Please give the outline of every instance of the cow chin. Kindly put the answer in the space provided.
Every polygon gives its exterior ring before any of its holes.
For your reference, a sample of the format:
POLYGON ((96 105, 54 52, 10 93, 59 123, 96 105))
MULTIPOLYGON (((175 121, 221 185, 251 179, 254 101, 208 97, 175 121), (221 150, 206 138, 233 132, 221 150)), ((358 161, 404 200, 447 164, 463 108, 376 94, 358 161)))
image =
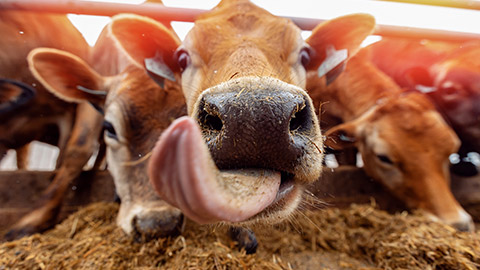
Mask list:
POLYGON ((244 226, 248 227, 248 226, 261 224, 262 225, 276 224, 288 219, 294 212, 297 208, 301 201, 303 196, 304 186, 300 184, 294 182, 285 187, 281 187, 284 185, 281 185, 275 201, 261 212, 254 216, 246 220, 234 225, 244 226))

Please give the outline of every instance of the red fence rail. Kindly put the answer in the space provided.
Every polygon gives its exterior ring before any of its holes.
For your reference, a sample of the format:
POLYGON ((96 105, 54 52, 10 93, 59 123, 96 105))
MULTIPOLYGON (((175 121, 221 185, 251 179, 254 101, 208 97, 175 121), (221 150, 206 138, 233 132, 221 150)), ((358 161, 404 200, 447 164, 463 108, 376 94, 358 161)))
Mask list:
MULTIPOLYGON (((67 13, 88 15, 111 16, 121 13, 133 13, 150 17, 156 19, 174 21, 193 22, 198 15, 208 10, 168 7, 153 3, 148 3, 136 5, 128 4, 101 2, 89 2, 70 0, 0 0, 0 9, 21 10, 28 11, 58 13, 67 13)), ((384 36, 388 36, 414 38, 422 38, 449 41, 464 41, 480 39, 480 34, 474 33, 459 32, 440 30, 436 30, 420 28, 383 25, 378 25, 374 34, 384 36)), ((319 23, 325 21, 320 19, 297 17, 286 17, 292 19, 302 30, 311 30, 319 23)))
POLYGON ((476 10, 480 10, 480 1, 470 0, 375 0, 377 1, 396 2, 401 3, 416 4, 434 6, 448 7, 466 9, 476 10))

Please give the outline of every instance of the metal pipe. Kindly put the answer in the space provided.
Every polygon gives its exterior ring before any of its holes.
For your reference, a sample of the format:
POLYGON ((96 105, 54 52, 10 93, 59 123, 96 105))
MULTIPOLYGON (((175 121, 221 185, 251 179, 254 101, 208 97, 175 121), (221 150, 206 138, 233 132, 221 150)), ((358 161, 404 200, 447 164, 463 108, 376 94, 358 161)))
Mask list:
MULTIPOLYGON (((133 13, 164 21, 176 21, 193 22, 201 14, 209 10, 168 7, 153 3, 147 3, 138 5, 102 2, 92 2, 69 0, 44 0, 40 1, 36 0, 0 0, 0 9, 17 10, 41 12, 60 13, 65 14, 67 13, 89 15, 106 16, 112 16, 121 13, 133 13)), ((439 30, 434 30, 421 28, 381 25, 377 25, 375 33, 377 35, 398 37, 421 38, 449 41, 466 41, 476 39, 480 39, 480 34, 439 30)), ((303 30, 311 30, 317 25, 326 20, 300 17, 285 17, 290 19, 295 23, 303 30)))
POLYGON ((402 3, 415 4, 424 5, 435 6, 448 7, 466 9, 476 10, 480 10, 480 1, 470 0, 377 0, 375 1, 395 2, 402 3))
POLYGON ((70 0, 0 0, 0 9, 2 9, 56 13, 66 14, 68 13, 82 15, 113 16, 122 13, 133 13, 153 18, 154 19, 166 21, 178 21, 193 22, 197 16, 208 10, 168 7, 154 3, 135 4, 131 4, 104 2, 97 2, 70 0))

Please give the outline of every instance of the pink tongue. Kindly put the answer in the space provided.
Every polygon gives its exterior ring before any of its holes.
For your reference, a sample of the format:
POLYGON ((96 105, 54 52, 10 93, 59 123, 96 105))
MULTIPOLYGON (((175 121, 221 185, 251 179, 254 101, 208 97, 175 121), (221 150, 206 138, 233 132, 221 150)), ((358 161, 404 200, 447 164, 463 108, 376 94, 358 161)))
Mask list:
POLYGON ((149 166, 149 176, 152 184, 162 199, 179 208, 189 218, 199 223, 214 223, 219 221, 234 222, 244 221, 262 211, 273 202, 278 192, 281 178, 280 173, 272 171, 256 169, 248 169, 224 171, 220 172, 216 167, 204 142, 197 124, 190 117, 182 117, 173 122, 167 130, 162 134, 153 151, 149 166))

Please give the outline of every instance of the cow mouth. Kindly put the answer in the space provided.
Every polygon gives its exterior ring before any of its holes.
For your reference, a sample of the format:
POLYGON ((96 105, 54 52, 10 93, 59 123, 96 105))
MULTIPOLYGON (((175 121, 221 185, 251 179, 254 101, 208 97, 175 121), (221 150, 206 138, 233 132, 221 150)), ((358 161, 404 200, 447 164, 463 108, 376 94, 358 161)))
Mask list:
POLYGON ((272 205, 273 205, 286 198, 296 187, 296 185, 294 179, 294 175, 289 173, 283 172, 281 174, 281 181, 280 186, 275 199, 272 203, 272 205))
POLYGON ((189 218, 201 224, 224 222, 230 223, 247 222, 260 219, 285 207, 295 196, 299 187, 295 180, 295 175, 291 173, 259 168, 246 168, 231 170, 219 170, 216 166, 204 141, 199 128, 195 121, 188 117, 183 117, 173 122, 167 130, 161 136, 153 150, 149 165, 149 177, 152 184, 162 199, 181 210, 189 218))

